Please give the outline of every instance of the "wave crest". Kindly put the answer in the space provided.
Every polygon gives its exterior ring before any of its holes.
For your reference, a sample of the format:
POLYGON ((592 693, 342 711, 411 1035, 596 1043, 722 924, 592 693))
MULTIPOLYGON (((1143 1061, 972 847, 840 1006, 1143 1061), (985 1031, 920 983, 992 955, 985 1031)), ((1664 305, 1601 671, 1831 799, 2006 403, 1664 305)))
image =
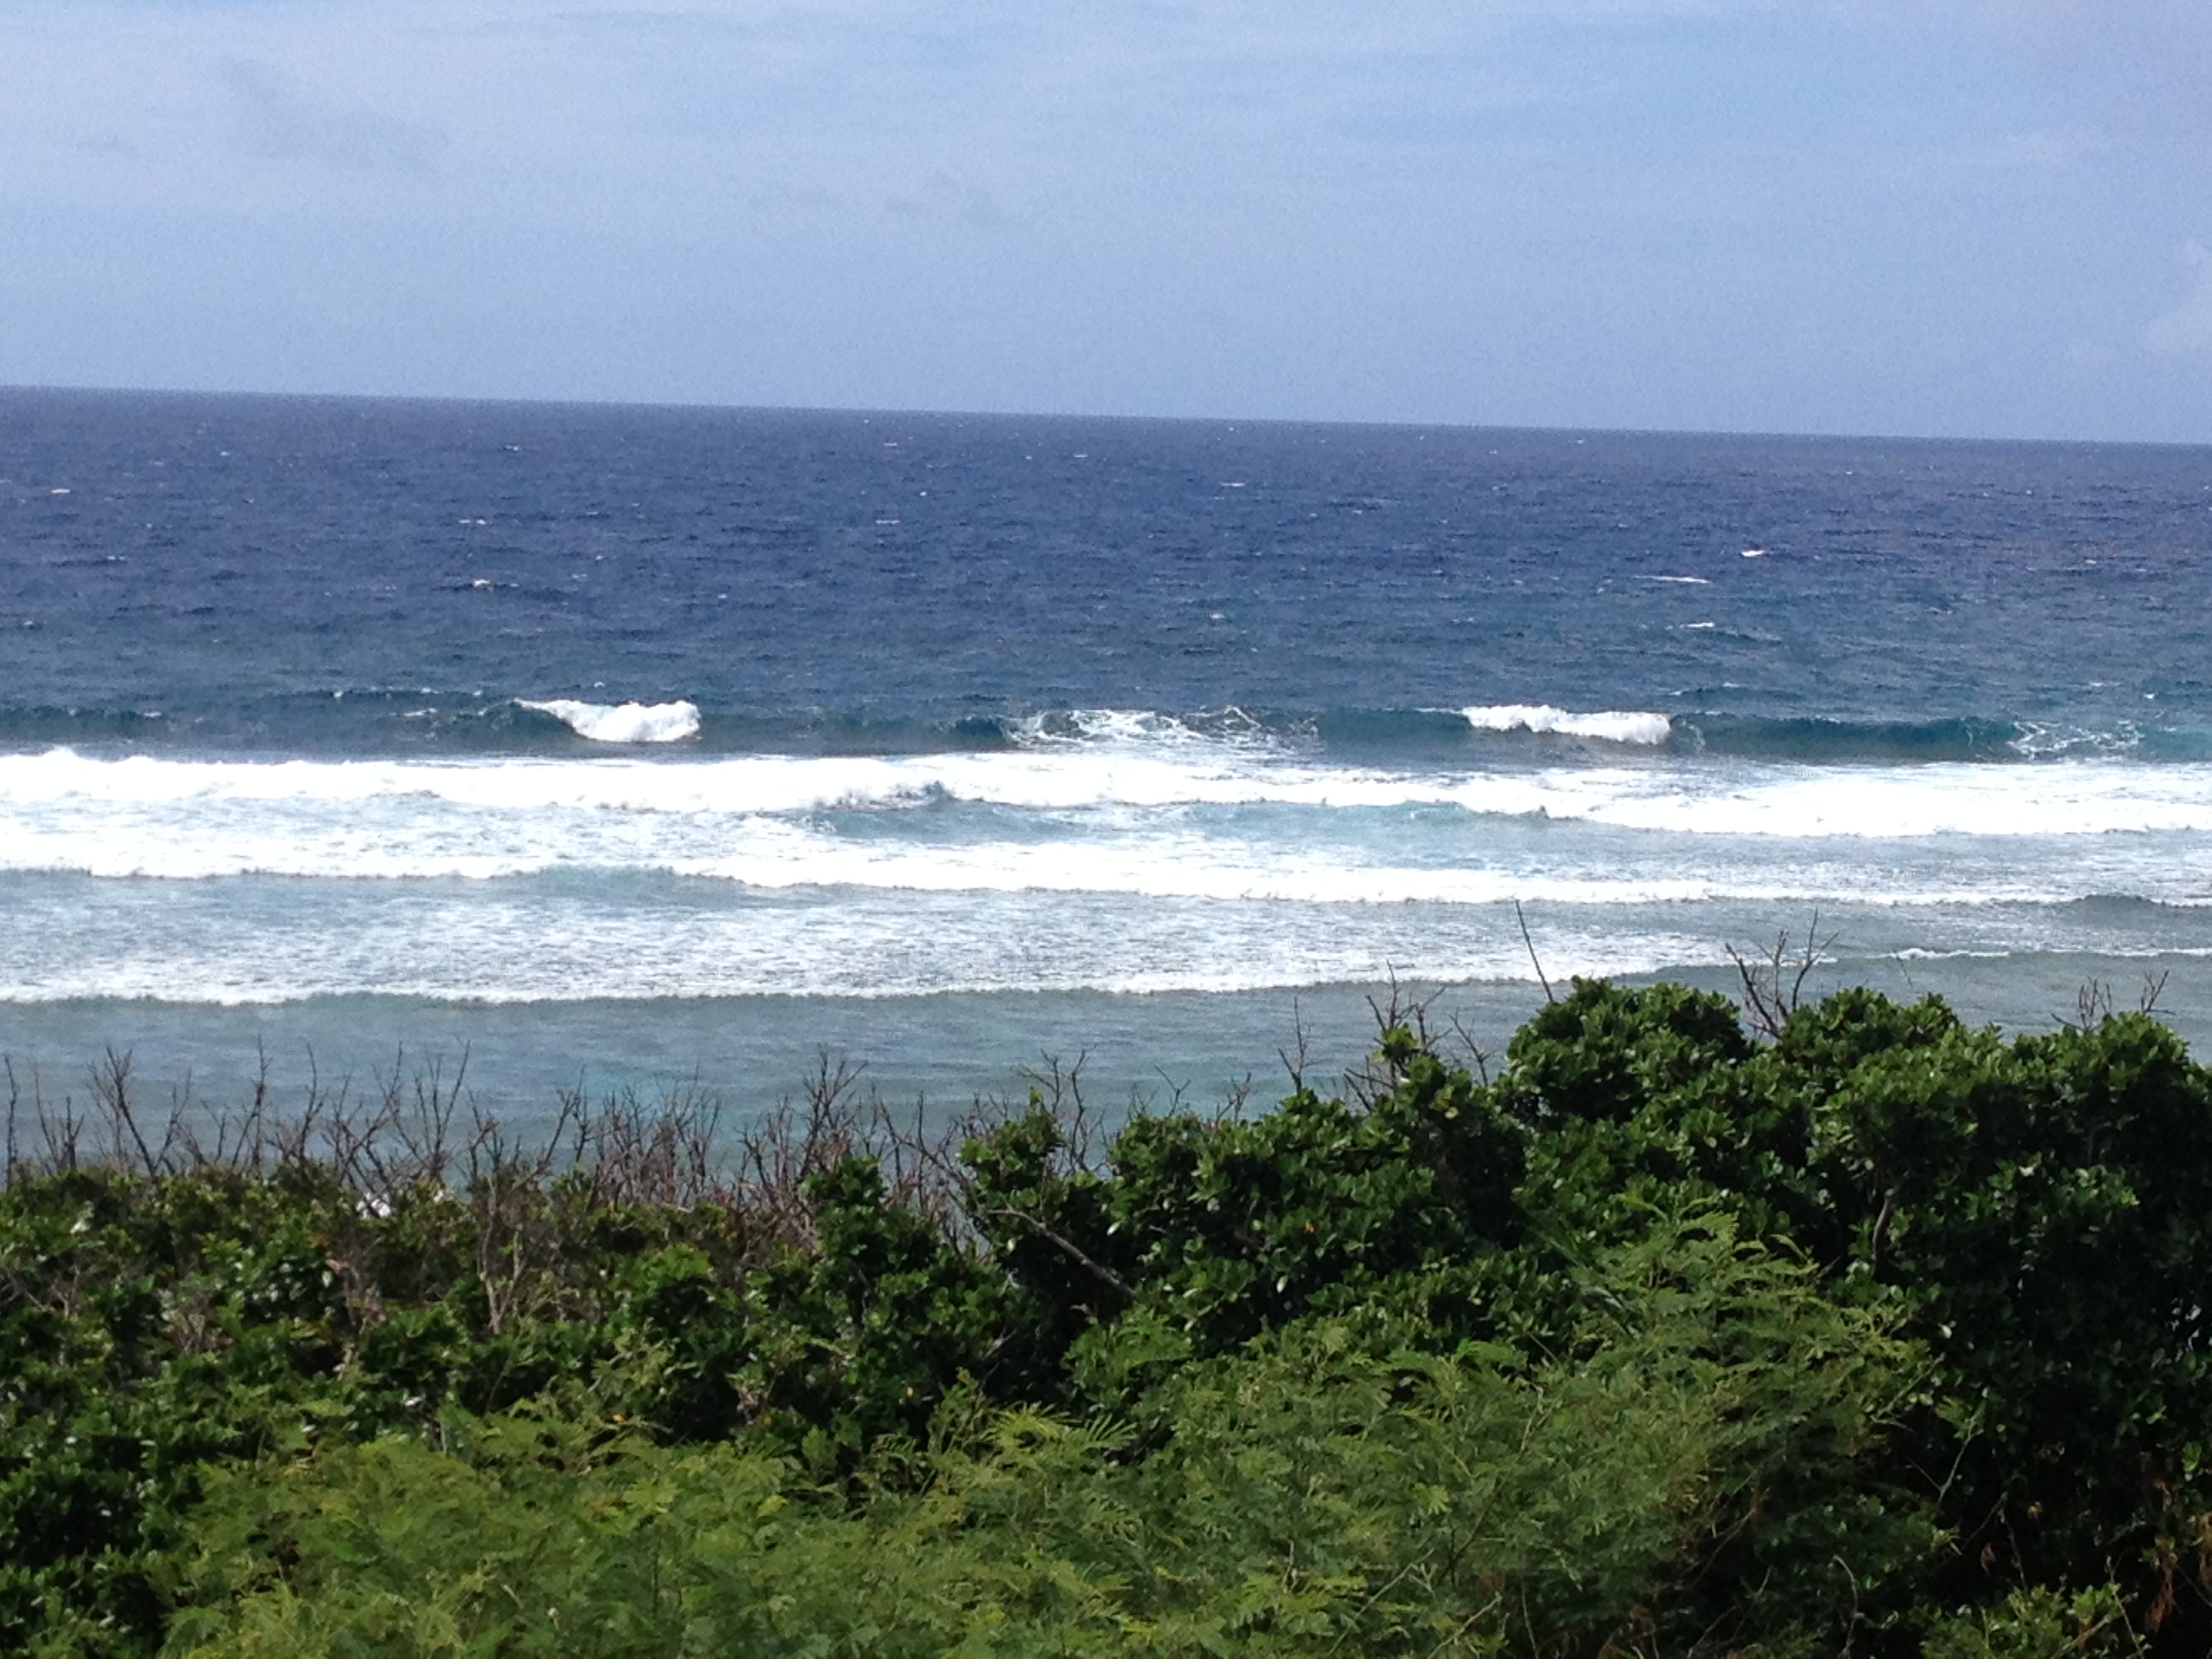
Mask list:
POLYGON ((653 704, 629 702, 614 705, 596 704, 571 699, 516 700, 519 707, 558 720, 580 737, 591 741, 619 744, 659 744, 674 742, 697 736, 702 723, 697 705, 684 700, 653 704))
POLYGON ((1547 705, 1469 706, 1461 711, 1470 726, 1478 731, 1498 732, 1526 731, 1534 733, 1562 735, 1617 743, 1650 746, 1666 744, 1673 731, 1673 720, 1664 714, 1640 711, 1603 711, 1579 714, 1547 705))
POLYGON ((1129 749, 1188 750, 1196 746, 1273 748, 1282 737, 1261 717, 1235 705, 1218 708, 1176 714, 1149 709, 1082 708, 1048 711, 1000 720, 996 726, 1008 743, 1018 749, 1048 750, 1077 744, 1129 749))

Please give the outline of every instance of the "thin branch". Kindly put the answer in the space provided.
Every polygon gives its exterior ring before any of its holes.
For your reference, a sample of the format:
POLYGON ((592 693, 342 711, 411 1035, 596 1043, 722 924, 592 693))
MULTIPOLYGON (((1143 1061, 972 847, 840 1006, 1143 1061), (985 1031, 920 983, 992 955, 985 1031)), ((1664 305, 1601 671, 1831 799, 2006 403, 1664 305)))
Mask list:
POLYGON ((1517 924, 1533 968, 1543 989, 1547 1005, 1556 1001, 1552 985, 1540 963, 1521 902, 1516 898, 1514 907, 1517 924))
POLYGON ((1132 1286, 1116 1273, 1091 1257, 1059 1231, 1033 1214, 1007 1206, 993 1206, 969 1212, 973 1214, 990 1216, 1018 1222, 1069 1256, 1074 1261, 1121 1294, 1133 1298, 1135 1293, 1132 1286))

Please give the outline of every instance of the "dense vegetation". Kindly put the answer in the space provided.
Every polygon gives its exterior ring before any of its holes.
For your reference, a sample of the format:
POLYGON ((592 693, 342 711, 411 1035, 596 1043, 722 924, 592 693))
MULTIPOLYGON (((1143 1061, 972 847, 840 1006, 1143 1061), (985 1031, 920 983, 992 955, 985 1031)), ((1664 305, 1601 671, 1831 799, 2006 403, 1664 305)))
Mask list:
POLYGON ((0 1648, 92 1655, 1864 1654, 1980 1656, 2212 1650, 2211 1077, 2151 1018, 2124 1013, 2015 1041, 1860 990, 1743 1023, 1734 1004, 1680 988, 1580 983, 1516 1034, 1495 1078, 1449 1064, 1417 1018, 1388 1021, 1373 1069, 1332 1099, 1303 1084, 1271 1111, 1139 1115, 1097 1146, 1065 1078, 942 1139, 852 1109, 836 1076, 720 1161, 711 1125, 684 1107, 572 1113, 560 1144, 524 1157, 434 1080, 358 1112, 319 1099, 302 1119, 146 1126, 115 1061, 89 1120, 18 1099, 0 1225, 0 1648))

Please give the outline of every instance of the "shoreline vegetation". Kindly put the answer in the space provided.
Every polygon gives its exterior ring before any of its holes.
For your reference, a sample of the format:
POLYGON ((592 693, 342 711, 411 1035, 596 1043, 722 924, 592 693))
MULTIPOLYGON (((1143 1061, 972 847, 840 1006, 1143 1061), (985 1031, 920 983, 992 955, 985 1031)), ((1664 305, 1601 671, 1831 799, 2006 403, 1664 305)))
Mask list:
POLYGON ((1494 1056, 1394 1000, 1367 1067, 1324 1091, 1291 1053, 1286 1097, 1100 1121, 1068 1069, 942 1127, 871 1099, 829 1060, 781 1113, 733 1128, 705 1096, 565 1097, 555 1135, 524 1145, 434 1069, 366 1098, 316 1091, 288 1113, 263 1090, 228 1115, 141 1110, 125 1055, 109 1054, 86 1102, 59 1106, 10 1075, 0 1291, 0 1650, 47 1655, 1167 1655, 1877 1656, 2000 1659, 2212 1651, 2212 1074, 2153 1016, 2085 993, 2077 1024, 2014 1039, 1863 988, 1802 1002, 1779 951, 1744 969, 1742 1002, 1678 985, 1565 985, 1494 1056))

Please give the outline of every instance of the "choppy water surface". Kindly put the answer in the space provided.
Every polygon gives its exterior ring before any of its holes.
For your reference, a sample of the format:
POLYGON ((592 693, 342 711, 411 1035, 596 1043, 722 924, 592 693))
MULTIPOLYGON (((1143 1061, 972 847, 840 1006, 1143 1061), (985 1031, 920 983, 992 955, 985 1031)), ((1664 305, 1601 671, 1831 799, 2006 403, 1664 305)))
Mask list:
POLYGON ((477 1080, 521 1099, 566 1079, 701 1075, 744 1100, 775 1092, 823 1042, 872 1060, 887 1085, 953 1093, 1011 1085, 1023 1060, 1091 1048, 1105 1086, 1196 1085, 1267 1067, 1302 1018, 1340 1063, 1358 1052, 1370 988, 1390 974, 1434 987, 1493 1037, 1539 996, 1516 904, 1549 973, 1725 975, 1725 950, 1821 917, 1835 977, 1950 994, 1969 1014, 2033 1026, 2070 1008, 2081 980, 2168 975, 2165 1008, 2193 1036, 2212 1036, 2211 457, 2205 451, 14 393, 0 407, 0 1048, 62 1075, 109 1042, 221 1080, 261 1041, 280 1065, 390 1065, 392 1049, 475 1046, 477 1080))

